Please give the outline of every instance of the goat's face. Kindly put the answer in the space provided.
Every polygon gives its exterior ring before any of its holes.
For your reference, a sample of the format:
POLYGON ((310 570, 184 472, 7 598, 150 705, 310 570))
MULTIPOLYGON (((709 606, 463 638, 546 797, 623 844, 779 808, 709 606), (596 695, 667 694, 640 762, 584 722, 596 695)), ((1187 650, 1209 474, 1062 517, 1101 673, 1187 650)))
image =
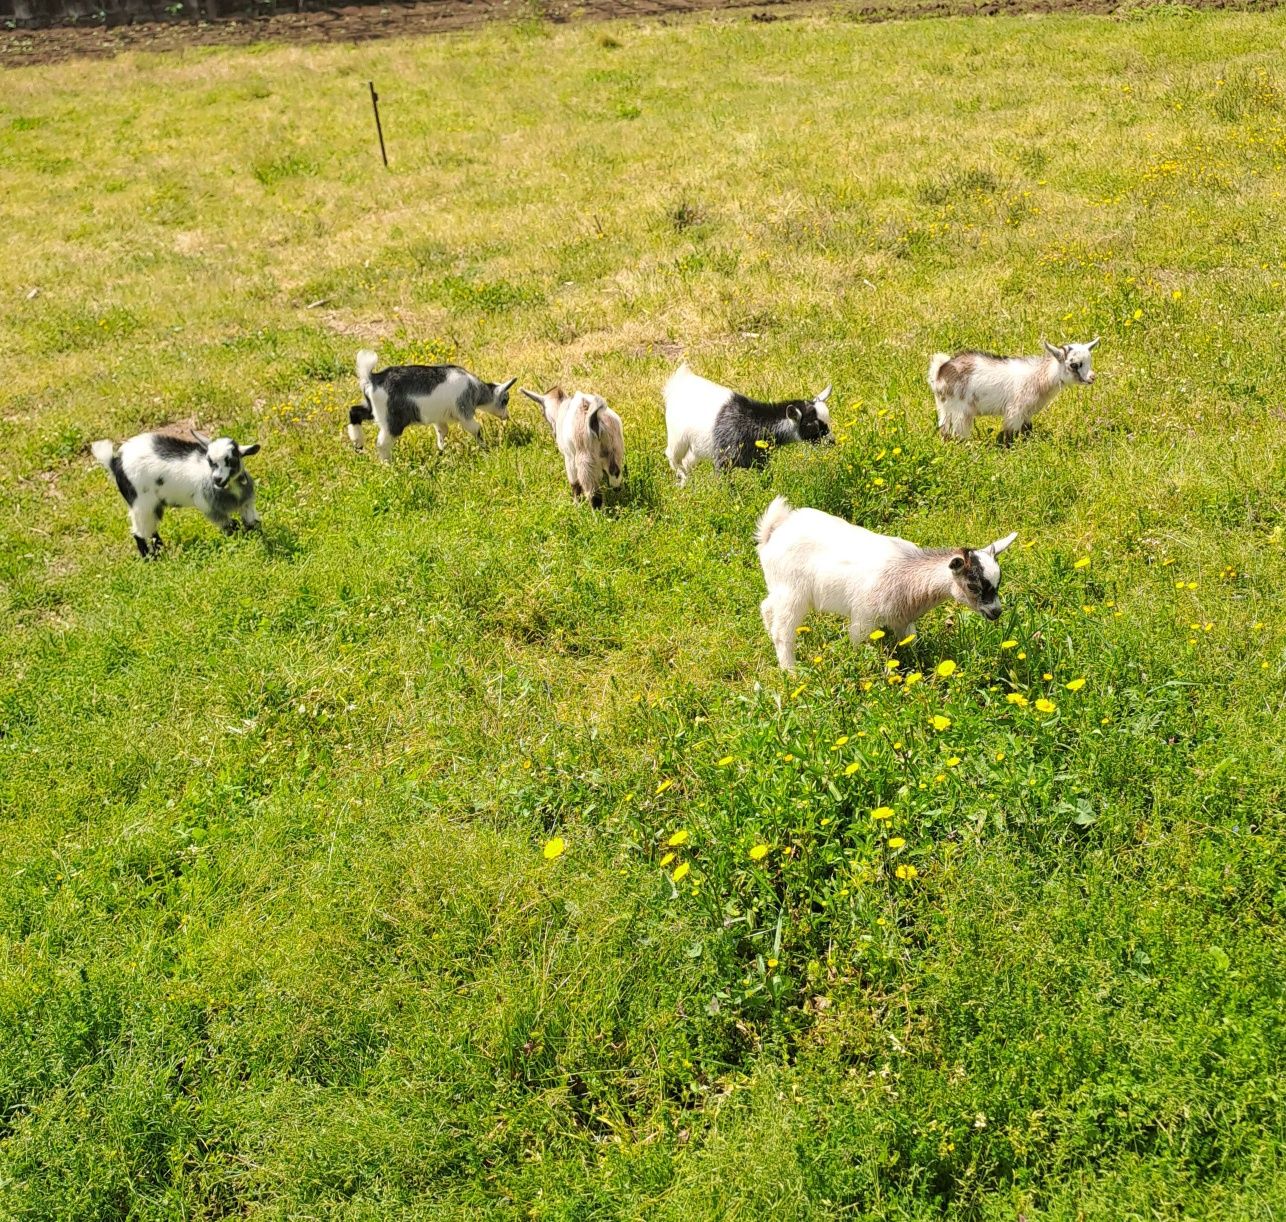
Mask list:
POLYGON ((992 622, 999 618, 1002 610, 999 598, 1000 569, 997 559, 998 555, 1009 547, 1017 537, 1015 532, 983 549, 964 549, 949 562, 954 581, 954 595, 956 600, 970 607, 992 622))
POLYGON ((259 448, 258 442, 242 449, 231 438, 220 438, 208 443, 206 450, 206 458, 214 485, 222 490, 239 477, 243 470, 242 460, 258 452, 259 448))
POLYGON ((1058 359, 1069 381, 1088 385, 1094 383, 1095 377, 1092 367, 1092 350, 1100 341, 1098 337, 1088 343, 1070 343, 1059 347, 1046 344, 1047 350, 1058 359))
POLYGON ((487 411, 503 421, 509 419, 508 406, 509 392, 516 381, 516 377, 501 384, 492 386, 491 398, 487 403, 479 405, 481 409, 487 411))
POLYGON ((790 404, 787 409, 787 416, 795 424, 800 440, 814 444, 832 444, 834 439, 831 429, 830 417, 826 402, 831 393, 831 386, 827 387, 810 401, 798 401, 790 404))

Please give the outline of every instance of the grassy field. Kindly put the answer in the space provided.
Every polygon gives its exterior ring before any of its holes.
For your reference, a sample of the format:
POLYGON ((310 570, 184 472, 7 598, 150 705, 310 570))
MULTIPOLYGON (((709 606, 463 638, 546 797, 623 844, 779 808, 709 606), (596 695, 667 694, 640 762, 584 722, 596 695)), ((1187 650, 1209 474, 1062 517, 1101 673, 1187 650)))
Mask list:
POLYGON ((0 505, 0 1215, 17 1219, 307 1217, 1270 1219, 1286 1197, 1283 1157, 1283 729, 1286 452, 1284 14, 1193 15, 1169 5, 1150 16, 858 24, 824 14, 765 26, 737 16, 662 25, 494 27, 441 41, 201 52, 8 71, 0 91, 0 505), (777 492, 930 545, 982 544, 1011 530, 1000 623, 938 611, 909 645, 852 649, 838 620, 811 620, 798 677, 782 676, 760 623, 753 518, 777 492), (479 451, 458 434, 440 459, 430 429, 407 435, 390 469, 343 441, 354 350, 369 343, 389 360, 455 358, 488 377, 601 390, 626 420, 628 487, 600 515, 572 505, 551 440, 524 399, 479 451), (91 439, 186 420, 256 441, 263 533, 225 541, 191 510, 170 515, 161 562, 137 560, 117 493, 86 452, 91 439), (659 388, 682 350, 703 372, 765 397, 834 386, 841 445, 676 490, 664 461, 659 388), (1019 446, 939 443, 923 371, 933 350, 968 345, 1009 352, 1101 333, 1095 387, 1064 392, 1019 446), (366 79, 380 87, 393 170, 377 164, 366 79))

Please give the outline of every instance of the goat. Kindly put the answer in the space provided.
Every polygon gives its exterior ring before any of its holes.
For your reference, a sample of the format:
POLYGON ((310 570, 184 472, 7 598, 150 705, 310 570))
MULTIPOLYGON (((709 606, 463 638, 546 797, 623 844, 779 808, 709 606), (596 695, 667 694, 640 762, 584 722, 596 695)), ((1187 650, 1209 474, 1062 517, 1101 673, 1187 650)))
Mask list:
POLYGON ((684 362, 669 379, 664 389, 667 436, 667 458, 682 487, 694 466, 702 459, 710 459, 717 470, 729 466, 747 468, 763 461, 771 445, 783 445, 800 441, 815 443, 832 441, 829 411, 825 404, 831 393, 830 385, 811 399, 797 399, 771 403, 754 400, 697 375, 684 362))
POLYGON ((411 424, 434 424, 439 452, 445 448, 449 424, 454 421, 481 444, 481 427, 474 415, 479 410, 487 411, 502 420, 508 419, 508 393, 517 378, 498 384, 490 383, 456 365, 419 365, 391 366, 374 373, 378 357, 372 350, 360 350, 356 359, 356 371, 365 402, 349 409, 348 436, 358 450, 363 447, 363 422, 374 421, 378 424, 377 453, 383 462, 391 461, 393 441, 411 424))
POLYGON ((944 601, 955 600, 994 621, 1002 614, 998 593, 1000 570, 996 558, 1016 540, 1016 532, 982 549, 923 549, 901 538, 877 534, 810 507, 795 509, 780 495, 770 504, 757 523, 757 544, 768 592, 760 607, 762 619, 775 647, 780 667, 793 671, 797 629, 812 610, 848 616, 850 641, 860 645, 876 627, 887 628, 896 639, 906 635, 917 618, 944 601))
POLYGON ((1001 442, 1009 445, 1017 434, 1030 432, 1033 418, 1045 408, 1064 385, 1094 383, 1091 351, 1101 342, 1097 337, 1087 344, 1071 343, 1059 347, 1042 341, 1046 354, 1028 357, 1002 357, 978 351, 964 351, 952 356, 937 352, 930 361, 928 380, 936 400, 940 437, 962 439, 969 435, 976 415, 1002 416, 1001 442))
POLYGON ((623 478, 624 446, 622 421, 601 396, 580 392, 568 395, 558 386, 541 395, 525 389, 521 393, 541 406, 544 417, 551 429, 564 460, 567 478, 574 498, 587 497, 595 509, 603 504, 602 486, 605 482, 614 489, 620 487, 623 478))
POLYGON ((238 529, 232 515, 237 514, 246 529, 257 527, 260 521, 255 509, 255 484, 242 462, 260 450, 257 443, 242 448, 227 436, 213 440, 194 430, 190 437, 163 432, 144 433, 126 440, 117 451, 111 440, 98 440, 90 446, 95 459, 109 472, 128 507, 131 529, 139 553, 145 560, 157 555, 163 544, 156 530, 167 508, 196 507, 227 535, 238 529))

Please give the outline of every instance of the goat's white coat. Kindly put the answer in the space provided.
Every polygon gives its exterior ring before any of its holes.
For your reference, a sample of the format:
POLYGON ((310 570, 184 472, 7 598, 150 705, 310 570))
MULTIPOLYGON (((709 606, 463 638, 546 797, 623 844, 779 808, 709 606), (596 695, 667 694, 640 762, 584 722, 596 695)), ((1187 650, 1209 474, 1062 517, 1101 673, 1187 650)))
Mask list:
POLYGON ((939 429, 943 438, 963 439, 970 434, 976 416, 1000 416, 1004 438, 1009 439, 1029 428, 1034 417, 1045 408, 1065 385, 1094 383, 1091 350, 1100 342, 1097 338, 1087 344, 1074 343, 1059 347, 1045 344, 1046 354, 1035 356, 998 358, 981 353, 935 354, 929 363, 928 380, 935 397, 939 429), (943 366, 966 360, 968 368, 963 377, 943 377, 943 366))
POLYGON ((540 406, 545 419, 553 432, 557 446, 564 460, 566 475, 574 495, 583 496, 595 503, 601 499, 601 490, 605 483, 614 489, 622 486, 624 465, 623 422, 600 395, 577 391, 568 396, 558 387, 542 395, 528 390, 521 392, 540 406))
MULTIPOLYGON (((952 565, 962 560, 962 549, 930 552, 905 539, 878 534, 812 508, 792 509, 786 498, 777 496, 757 523, 758 552, 768 591, 759 609, 783 669, 793 670, 797 629, 813 610, 848 617, 850 640, 859 646, 877 626, 888 629, 895 639, 906 635, 919 615, 952 598, 994 619, 1000 614, 999 599, 981 605, 952 565)), ((982 575, 995 587, 1001 574, 996 559, 1017 537, 1015 533, 973 553, 982 575)))

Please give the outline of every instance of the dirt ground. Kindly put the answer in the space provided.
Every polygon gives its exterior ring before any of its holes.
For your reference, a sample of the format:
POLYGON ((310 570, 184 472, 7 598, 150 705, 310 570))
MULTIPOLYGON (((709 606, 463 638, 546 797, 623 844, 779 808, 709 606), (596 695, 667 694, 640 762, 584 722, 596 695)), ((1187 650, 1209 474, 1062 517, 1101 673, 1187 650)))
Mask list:
MULTIPOLYGON (((694 11, 728 10, 757 21, 787 20, 811 6, 803 0, 419 0, 413 3, 336 7, 313 11, 200 22, 184 21, 142 22, 112 27, 85 24, 38 29, 0 30, 0 68, 54 62, 81 57, 109 57, 127 50, 165 51, 196 45, 239 45, 264 42, 356 42, 387 37, 405 37, 462 29, 495 20, 543 20, 557 23, 610 18, 654 18, 694 11)), ((1138 6, 1147 0, 850 0, 830 6, 847 17, 868 22, 902 18, 1059 12, 1104 13, 1138 6)), ((1189 8, 1266 8, 1280 0, 1188 0, 1189 8)))

